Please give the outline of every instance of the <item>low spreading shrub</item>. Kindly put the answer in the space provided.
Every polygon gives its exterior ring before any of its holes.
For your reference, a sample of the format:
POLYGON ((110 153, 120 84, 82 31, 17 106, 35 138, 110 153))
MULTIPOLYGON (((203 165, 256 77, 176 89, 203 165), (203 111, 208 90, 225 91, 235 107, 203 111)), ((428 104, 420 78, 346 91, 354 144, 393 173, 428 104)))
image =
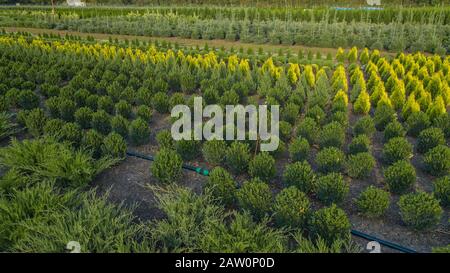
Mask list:
POLYGON ((343 168, 345 159, 345 154, 339 149, 335 147, 330 147, 322 150, 317 153, 315 161, 316 161, 319 171, 324 173, 333 172, 341 172, 343 168))
POLYGON ((313 213, 310 223, 310 230, 313 237, 318 238, 322 238, 326 243, 330 245, 337 240, 342 239, 347 239, 350 235, 350 231, 351 225, 349 220, 345 212, 334 204, 333 203, 330 207, 326 207, 318 210, 313 213))
POLYGON ((428 229, 434 227, 439 224, 443 211, 439 204, 439 201, 435 199, 432 195, 424 192, 418 192, 401 196, 398 205, 400 209, 400 214, 402 219, 405 224, 417 230, 423 230, 428 229))
POLYGON ((163 148, 156 154, 155 159, 150 168, 153 175, 159 182, 164 183, 174 183, 178 181, 181 176, 182 172, 182 165, 183 163, 181 158, 174 150, 163 148))
POLYGON ((395 120, 391 122, 385 127, 384 134, 383 138, 384 142, 388 142, 391 139, 397 137, 403 137, 407 134, 406 133, 401 123, 396 120, 395 120))
POLYGON ((375 130, 375 125, 373 119, 369 116, 365 116, 357 120, 353 128, 353 134, 356 136, 364 134, 365 135, 370 138, 371 138, 376 129, 375 130))
POLYGON ((396 162, 390 166, 384 171, 385 181, 390 191, 394 193, 399 194, 403 193, 411 188, 414 184, 416 180, 416 173, 414 168, 409 162, 401 160, 396 162))
POLYGON ((231 144, 226 151, 225 158, 226 164, 234 173, 239 174, 247 170, 250 159, 250 156, 248 144, 236 141, 232 143, 231 144))
POLYGON ((283 182, 288 186, 295 186, 300 190, 306 193, 312 192, 315 188, 315 174, 308 162, 305 161, 301 162, 297 162, 290 164, 286 165, 283 175, 283 182))
POLYGON ((237 185, 231 175, 224 169, 220 167, 215 167, 210 173, 207 181, 205 187, 210 191, 213 196, 221 201, 225 205, 233 205, 236 197, 237 185))
POLYGON ((402 137, 397 137, 389 140, 389 142, 384 145, 383 150, 383 160, 388 164, 392 164, 400 160, 409 160, 413 155, 412 145, 408 142, 408 140, 402 137))
POLYGON ((134 145, 141 145, 146 143, 149 141, 150 133, 150 129, 147 123, 143 119, 139 118, 137 118, 130 123, 129 130, 129 137, 131 141, 134 145))
POLYGON ((213 165, 219 165, 223 163, 225 159, 225 155, 227 150, 227 146, 225 141, 221 140, 218 140, 214 139, 216 140, 207 141, 203 144, 202 151, 204 159, 209 163, 213 165))
POLYGON ((277 223, 280 227, 287 226, 293 228, 303 228, 306 226, 308 218, 310 214, 310 202, 306 194, 296 188, 297 187, 292 186, 282 190, 281 192, 276 195, 274 206, 274 216, 277 223))
POLYGON ((383 215, 389 207, 390 203, 390 196, 388 192, 377 188, 373 186, 369 186, 360 194, 355 203, 359 211, 364 215, 368 217, 379 217, 383 215))
POLYGON ((254 178, 258 178, 263 181, 267 182, 269 181, 274 177, 276 173, 275 164, 275 159, 270 155, 266 152, 262 152, 257 155, 250 161, 249 166, 249 172, 250 176, 254 178))
POLYGON ((273 200, 271 191, 268 185, 260 180, 256 178, 249 181, 245 182, 241 188, 237 192, 237 198, 239 205, 243 210, 247 210, 258 220, 269 214, 271 212, 273 200))
POLYGON ((127 146, 125 140, 120 134, 113 132, 109 134, 103 139, 103 143, 101 148, 102 152, 103 155, 108 156, 120 158, 124 158, 126 155, 127 146))
POLYGON ((353 138, 351 142, 348 147, 349 151, 350 154, 354 154, 366 152, 370 152, 371 144, 371 142, 368 136, 364 134, 362 134, 353 138))
POLYGON ((346 163, 346 167, 348 175, 353 178, 363 178, 368 177, 371 173, 374 167, 376 162, 375 159, 370 153, 366 152, 360 152, 362 153, 352 154, 354 155, 349 155, 346 163))
POLYGON ((318 199, 322 202, 327 205, 334 203, 338 204, 342 202, 346 197, 349 191, 349 185, 344 179, 342 175, 338 173, 329 173, 329 174, 317 177, 317 188, 316 192, 318 199))
POLYGON ((289 146, 289 153, 292 160, 293 161, 302 161, 307 159, 309 155, 310 151, 310 146, 307 139, 305 138, 300 137, 295 139, 294 139, 290 145, 289 146))
POLYGON ((431 174, 436 176, 445 175, 450 172, 450 149, 448 146, 440 145, 433 148, 426 153, 424 157, 424 162, 426 171, 431 174))
POLYGON ((445 136, 441 129, 439 128, 434 127, 423 130, 419 135, 417 141, 417 148, 418 152, 423 153, 425 153, 431 149, 439 145, 445 145, 446 143, 445 136))
POLYGON ((318 138, 318 144, 319 144, 321 148, 332 147, 341 148, 343 145, 345 138, 345 133, 343 127, 337 122, 331 122, 323 127, 322 130, 320 130, 318 138))
POLYGON ((450 206, 450 175, 449 175, 442 177, 435 180, 433 184, 434 186, 433 195, 439 200, 441 205, 446 207, 450 206))

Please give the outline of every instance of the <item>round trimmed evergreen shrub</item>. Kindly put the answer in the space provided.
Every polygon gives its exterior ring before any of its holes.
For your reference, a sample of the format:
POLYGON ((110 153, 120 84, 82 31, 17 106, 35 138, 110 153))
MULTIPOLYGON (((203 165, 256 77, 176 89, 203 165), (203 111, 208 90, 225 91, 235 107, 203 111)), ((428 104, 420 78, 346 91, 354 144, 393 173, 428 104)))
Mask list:
POLYGON ((244 182, 243 186, 238 190, 236 195, 239 205, 243 210, 247 210, 257 219, 261 219, 267 215, 271 212, 273 200, 269 185, 256 178, 249 181, 244 182))
POLYGON ((413 153, 413 149, 411 144, 408 141, 408 140, 402 137, 397 137, 389 140, 389 142, 384 145, 383 150, 383 157, 384 161, 388 164, 391 164, 397 161, 402 160, 408 160, 412 157, 413 153))
POLYGON ((315 160, 318 166, 318 170, 321 172, 325 173, 332 172, 340 172, 342 171, 345 159, 345 154, 339 149, 335 147, 330 147, 322 150, 317 153, 316 158, 315 160))
POLYGON ((175 149, 181 156, 183 160, 191 160, 195 158, 200 154, 201 150, 201 142, 197 140, 186 140, 182 139, 183 140, 174 141, 175 149))
POLYGON ((151 108, 146 105, 139 105, 136 111, 136 116, 143 119, 144 121, 149 122, 150 122, 151 119, 153 114, 151 108))
POLYGON ((250 161, 249 166, 249 172, 250 176, 254 178, 258 178, 263 181, 267 182, 274 177, 276 173, 275 166, 275 159, 266 152, 262 152, 257 155, 250 161))
POLYGON ((119 102, 115 104, 115 111, 116 115, 120 115, 126 118, 130 118, 132 115, 132 107, 128 102, 124 100, 120 100, 119 102))
POLYGON ((213 140, 207 141, 203 144, 202 151, 204 159, 210 164, 215 165, 219 165, 223 163, 225 159, 225 155, 227 150, 227 146, 225 141, 221 140, 217 140, 215 139, 213 140))
POLYGON ((248 144, 236 141, 234 141, 228 148, 226 152, 225 157, 226 164, 234 173, 239 174, 247 170, 248 164, 250 160, 250 154, 248 144))
POLYGON ((29 110, 24 110, 28 112, 23 112, 23 117, 25 125, 28 131, 31 135, 35 137, 39 137, 43 132, 43 128, 47 122, 47 118, 43 110, 39 108, 35 108, 35 109, 28 111, 29 110))
POLYGON ((170 130, 168 130, 164 129, 164 130, 159 131, 156 136, 156 140, 160 148, 164 148, 173 149, 175 148, 174 140, 173 139, 170 130))
POLYGON ((140 145, 144 144, 148 142, 150 137, 150 129, 148 125, 143 119, 139 118, 137 118, 130 123, 129 130, 129 137, 131 141, 134 145, 140 145))
POLYGON ((439 200, 441 205, 446 207, 450 206, 450 175, 447 175, 447 176, 436 179, 433 184, 434 186, 433 195, 439 200))
POLYGON ((109 134, 103 139, 102 152, 103 155, 108 155, 114 157, 120 158, 124 158, 126 155, 127 146, 125 140, 120 134, 113 132, 109 134))
POLYGON ((400 209, 400 214, 402 219, 405 224, 417 230, 423 230, 431 228, 437 226, 439 223, 443 213, 443 211, 439 204, 439 201, 434 198, 433 195, 423 192, 418 192, 401 196, 398 205, 400 209))
POLYGON ((88 129, 91 125, 91 121, 93 112, 90 108, 86 107, 81 107, 74 113, 76 123, 83 129, 88 129))
POLYGON ((81 142, 82 137, 82 133, 81 129, 79 125, 75 123, 70 122, 65 124, 64 125, 61 129, 60 134, 60 139, 64 141, 70 142, 72 144, 76 146, 80 144, 81 142))
POLYGON ((320 209, 313 213, 310 223, 310 230, 312 235, 316 238, 320 237, 321 238, 330 245, 337 240, 342 239, 347 239, 350 235, 350 231, 351 225, 349 220, 345 212, 334 204, 330 205, 332 206, 320 209))
POLYGON ((318 143, 321 148, 332 147, 341 148, 343 145, 345 138, 345 133, 343 127, 337 122, 331 122, 323 127, 322 130, 320 130, 318 138, 318 143))
POLYGON ((92 152, 94 158, 96 158, 100 157, 101 153, 101 147, 103 143, 103 136, 95 130, 93 129, 89 129, 91 130, 87 130, 85 134, 83 135, 82 144, 85 148, 92 152))
POLYGON ((77 108, 76 107, 76 103, 69 99, 64 99, 64 98, 59 100, 59 117, 64 120, 67 121, 73 121, 74 117, 74 114, 77 108))
POLYGON ((113 114, 114 110, 114 103, 111 97, 107 96, 102 96, 98 98, 97 104, 97 108, 98 110, 102 110, 108 113, 109 114, 113 114))
POLYGON ((181 157, 172 149, 163 148, 156 154, 155 159, 150 168, 153 175, 159 182, 164 183, 173 183, 178 181, 181 176, 182 172, 182 165, 183 163, 181 157))
POLYGON ((433 122, 434 126, 441 129, 444 133, 446 137, 446 138, 450 138, 450 113, 448 113, 440 115, 433 120, 433 122))
POLYGON ((123 137, 126 138, 128 135, 128 130, 129 132, 128 126, 129 128, 129 122, 127 119, 120 115, 115 115, 117 116, 112 117, 111 122, 111 127, 113 132, 117 133, 123 137))
POLYGON ((433 148, 426 153, 424 157, 424 162, 426 171, 431 174, 435 176, 445 175, 450 172, 450 148, 444 145, 440 145, 433 148))
POLYGON ((207 181, 204 187, 209 190, 215 198, 217 198, 225 205, 232 205, 234 204, 237 188, 237 184, 229 173, 224 169, 220 167, 215 167, 210 173, 207 181))
POLYGON ((309 109, 306 114, 306 117, 312 118, 317 124, 322 125, 324 122, 326 117, 326 113, 324 111, 320 106, 316 105, 315 106, 309 109))
POLYGON ((295 124, 299 116, 300 108, 301 107, 293 103, 287 103, 282 109, 281 114, 282 120, 288 122, 293 125, 295 124))
POLYGON ((369 116, 365 116, 357 120, 353 128, 353 134, 356 136, 363 135, 363 134, 370 138, 371 138, 375 131, 375 125, 373 119, 369 116))
POLYGON ((422 112, 415 112, 410 115, 406 121, 406 126, 407 134, 414 137, 419 136, 420 132, 430 127, 431 123, 426 113, 422 112))
POLYGON ((358 153, 353 155, 349 155, 346 164, 347 172, 350 177, 355 178, 361 178, 368 177, 371 173, 374 167, 376 162, 375 159, 370 153, 366 152, 361 152, 363 153, 358 153))
POLYGON ((310 202, 306 194, 296 188, 297 187, 292 186, 282 190, 281 192, 276 195, 274 206, 274 216, 277 223, 280 227, 287 226, 293 228, 303 228, 306 226, 307 222, 310 212, 310 202))
POLYGON ((412 188, 416 180, 416 173, 414 168, 409 162, 401 160, 396 162, 390 166, 384 171, 385 181, 389 189, 392 193, 399 194, 403 193, 412 188))
POLYGON ((385 105, 380 105, 382 106, 377 107, 375 112, 374 119, 375 128, 380 131, 384 130, 387 125, 388 124, 396 119, 396 114, 394 110, 390 107, 385 105))
POLYGON ((355 203, 359 211, 364 215, 368 217, 379 217, 383 215, 389 207, 390 203, 390 194, 386 191, 377 188, 373 186, 369 186, 360 194, 355 203))
POLYGON ((302 137, 301 137, 294 139, 290 145, 289 146, 289 153, 292 160, 293 161, 302 161, 307 159, 310 152, 310 146, 307 139, 302 137))
POLYGON ((104 110, 100 110, 92 114, 91 127, 101 133, 106 135, 107 134, 111 131, 111 119, 107 112, 104 111, 104 110))
POLYGON ((290 139, 292 131, 292 125, 289 123, 285 121, 280 121, 279 124, 279 130, 280 138, 284 141, 286 141, 290 139))
POLYGON ((368 136, 364 134, 362 134, 353 138, 351 143, 350 143, 348 147, 350 155, 351 154, 355 154, 359 153, 370 152, 370 150, 371 142, 368 136))
POLYGON ((441 129, 439 128, 433 127, 424 130, 419 134, 417 142, 417 148, 418 152, 423 153, 425 153, 431 149, 439 145, 445 145, 446 141, 445 140, 445 136, 441 129))
POLYGON ((97 111, 98 109, 98 104, 99 96, 95 94, 91 94, 93 95, 88 96, 86 100, 86 107, 88 107, 93 111, 97 111))
POLYGON ((317 188, 316 192, 318 199, 322 202, 327 205, 334 203, 338 204, 342 202, 348 194, 349 190, 349 185, 344 179, 342 175, 338 173, 329 173, 329 174, 317 177, 317 188))
POLYGON ((397 137, 403 137, 407 134, 406 133, 401 123, 396 120, 395 120, 391 122, 385 127, 384 134, 384 139, 383 137, 384 142, 388 142, 391 139, 397 137))
POLYGON ((302 120, 297 128, 297 135, 304 138, 308 140, 308 142, 312 144, 316 138, 318 130, 318 126, 314 119, 307 117, 302 120))
POLYGON ((47 120, 43 129, 44 134, 50 136, 54 137, 57 139, 59 139, 60 135, 60 131, 62 127, 63 127, 65 123, 63 120, 59 119, 49 119, 51 120, 47 120))
POLYGON ((152 98, 152 107, 160 113, 164 113, 168 112, 169 108, 169 98, 167 94, 162 92, 157 92, 152 98))
POLYGON ((28 90, 21 90, 17 95, 17 105, 22 108, 28 110, 39 107, 40 100, 38 95, 33 92, 34 91, 28 90))
POLYGON ((302 162, 296 162, 291 164, 287 164, 284 171, 283 176, 283 182, 288 186, 294 186, 303 192, 308 193, 314 191, 315 187, 315 174, 308 162, 304 161, 302 162))

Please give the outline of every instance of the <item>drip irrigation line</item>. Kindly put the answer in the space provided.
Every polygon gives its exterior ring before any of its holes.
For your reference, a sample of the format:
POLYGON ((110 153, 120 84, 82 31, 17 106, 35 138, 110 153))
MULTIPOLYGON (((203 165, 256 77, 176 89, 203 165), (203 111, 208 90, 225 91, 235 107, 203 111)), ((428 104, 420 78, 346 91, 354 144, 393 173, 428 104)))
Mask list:
MULTIPOLYGON (((393 249, 406 253, 417 253, 417 251, 400 245, 395 243, 384 240, 357 230, 351 230, 351 234, 358 237, 365 239, 369 241, 375 241, 382 245, 386 246, 393 249)), ((186 164, 183 163, 182 168, 192 171, 204 176, 209 176, 209 170, 199 167, 197 167, 186 164)), ((147 155, 142 154, 130 151, 125 152, 127 155, 150 161, 154 161, 155 158, 153 156, 147 155)))

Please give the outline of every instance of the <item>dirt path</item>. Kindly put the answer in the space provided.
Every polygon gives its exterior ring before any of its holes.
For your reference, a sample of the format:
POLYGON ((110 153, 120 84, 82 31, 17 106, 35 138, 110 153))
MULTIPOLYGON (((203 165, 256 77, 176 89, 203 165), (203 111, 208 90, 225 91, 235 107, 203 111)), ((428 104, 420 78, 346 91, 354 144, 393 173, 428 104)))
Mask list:
MULTIPOLYGON (((261 44, 245 43, 238 41, 216 40, 189 39, 177 37, 159 37, 147 36, 125 35, 115 34, 93 33, 87 33, 75 31, 36 28, 18 27, 4 27, 3 29, 8 32, 28 32, 34 34, 43 34, 43 33, 60 35, 63 36, 67 34, 79 36, 85 38, 89 36, 93 37, 98 40, 107 41, 110 37, 113 39, 126 40, 153 41, 165 41, 178 44, 184 46, 196 46, 203 47, 206 43, 210 47, 212 47, 229 49, 234 48, 235 50, 241 47, 245 50, 252 48, 256 53, 260 47, 266 52, 270 51, 273 53, 277 53, 279 49, 285 50, 290 49, 292 54, 295 55, 300 50, 306 52, 310 51, 314 53, 320 52, 323 55, 330 53, 335 56, 337 52, 337 48, 310 47, 298 45, 283 45, 261 44)), ((395 53, 380 51, 382 56, 383 55, 395 56, 395 53)))

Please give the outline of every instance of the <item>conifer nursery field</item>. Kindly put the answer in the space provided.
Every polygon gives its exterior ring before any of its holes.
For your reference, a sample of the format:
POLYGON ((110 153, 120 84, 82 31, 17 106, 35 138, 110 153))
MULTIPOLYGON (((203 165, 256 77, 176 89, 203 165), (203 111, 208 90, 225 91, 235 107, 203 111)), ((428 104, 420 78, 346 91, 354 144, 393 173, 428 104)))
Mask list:
MULTIPOLYGON (((368 253, 367 241, 357 234, 361 232, 417 252, 450 252, 450 56, 450 8, 444 5, 431 7, 391 7, 381 10, 317 8, 186 6, 178 4, 174 6, 55 8, 40 6, 0 6, 0 252, 69 252, 67 243, 76 241, 83 252, 274 253, 368 253), (250 130, 244 140, 199 140, 189 131, 190 139, 174 140, 171 128, 178 119, 170 113, 176 105, 185 105, 193 111, 200 97, 204 105, 280 106, 278 148, 273 151, 261 151, 263 139, 249 140, 250 130), (175 37, 198 41, 196 46, 167 39, 175 37), (214 40, 232 42, 233 47, 212 46, 214 40), (41 29, 38 35, 36 31, 11 31, 12 28, 41 29), (138 35, 147 39, 127 39, 138 35)), ((239 119, 222 125, 236 137, 239 119)), ((381 245, 381 252, 396 252, 400 250, 381 245)), ((251 123, 248 115, 243 123, 251 123)))

